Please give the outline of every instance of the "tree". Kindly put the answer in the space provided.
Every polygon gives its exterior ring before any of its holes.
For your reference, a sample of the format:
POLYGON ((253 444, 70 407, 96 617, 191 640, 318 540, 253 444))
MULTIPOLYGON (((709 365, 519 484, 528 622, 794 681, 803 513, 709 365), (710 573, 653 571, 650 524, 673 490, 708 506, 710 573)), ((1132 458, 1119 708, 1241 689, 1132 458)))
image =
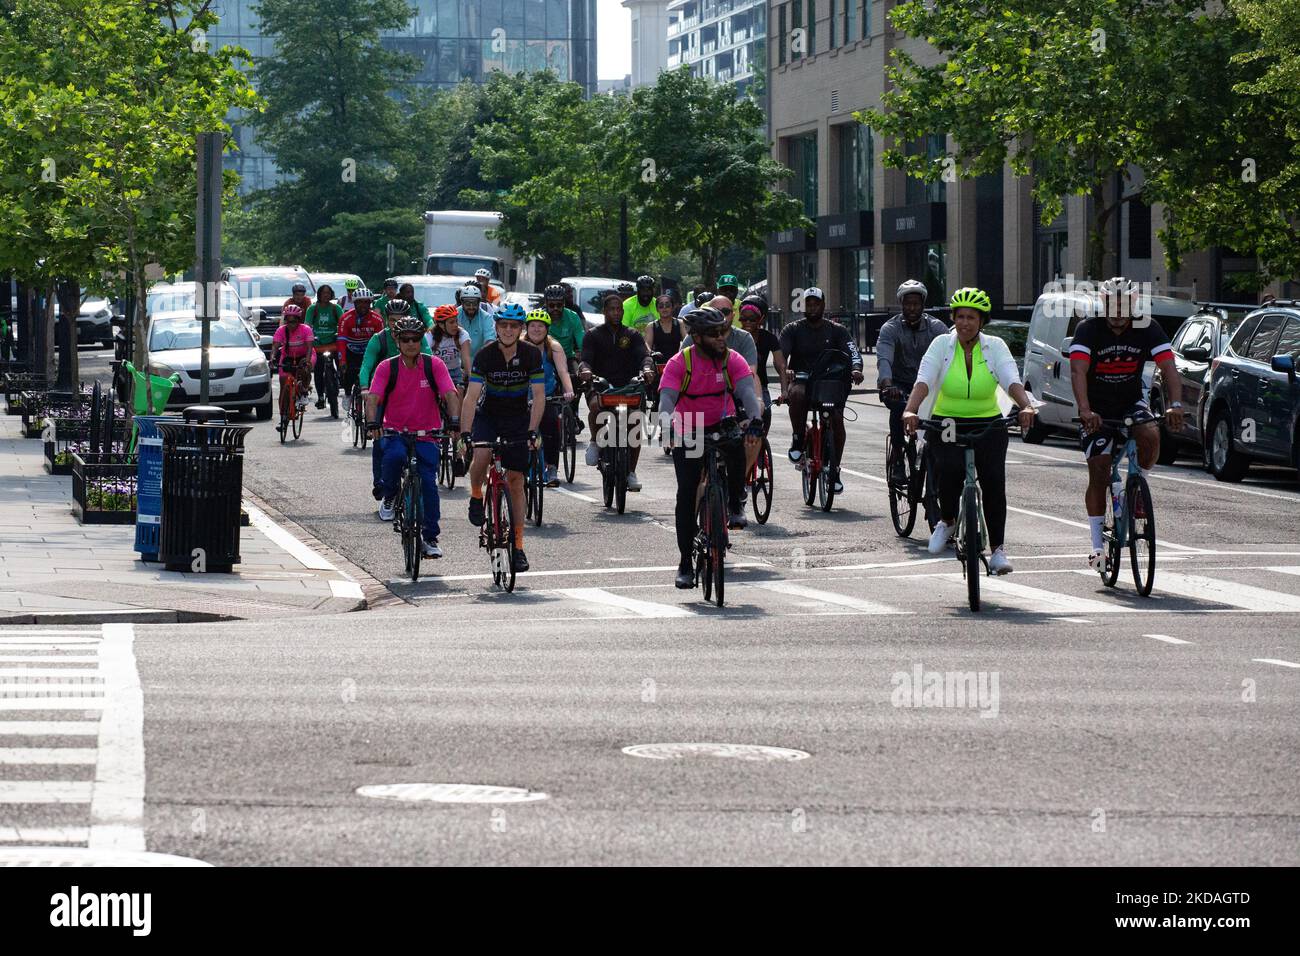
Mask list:
POLYGON ((402 264, 420 259, 423 250, 424 224, 420 216, 405 206, 365 213, 338 213, 331 224, 315 233, 311 256, 303 262, 308 268, 335 269, 337 263, 348 263, 347 270, 367 278, 368 283, 387 276, 386 246, 390 241, 395 247, 395 262, 402 264))
POLYGON ((944 57, 941 63, 926 67, 901 49, 894 49, 881 109, 864 111, 857 117, 897 144, 883 153, 881 162, 934 182, 950 171, 965 178, 998 171, 1008 162, 1017 175, 1034 174, 1033 195, 1042 205, 1044 224, 1061 213, 1066 195, 1081 194, 1092 198, 1088 268, 1093 277, 1102 274, 1108 222, 1123 202, 1153 198, 1144 186, 1116 196, 1106 191, 1115 178, 1128 179, 1131 165, 1141 167, 1150 180, 1172 156, 1198 148, 1197 140, 1217 119, 1204 97, 1216 55, 1221 55, 1225 13, 1205 12, 1203 0, 1073 0, 1030 0, 994 8, 978 0, 957 0, 936 4, 912 0, 893 9, 891 22, 910 36, 923 37, 944 57), (956 156, 907 155, 899 147, 931 133, 948 133, 956 143, 956 156))
POLYGON ((718 84, 690 75, 689 67, 661 73, 655 85, 635 89, 613 135, 618 176, 635 206, 630 233, 634 255, 644 259, 666 251, 687 250, 699 257, 704 285, 715 281, 719 256, 728 246, 759 247, 773 231, 809 224, 798 200, 778 190, 779 183, 792 173, 769 157, 767 144, 760 136, 764 118, 758 106, 748 99, 737 101, 734 84, 718 84))

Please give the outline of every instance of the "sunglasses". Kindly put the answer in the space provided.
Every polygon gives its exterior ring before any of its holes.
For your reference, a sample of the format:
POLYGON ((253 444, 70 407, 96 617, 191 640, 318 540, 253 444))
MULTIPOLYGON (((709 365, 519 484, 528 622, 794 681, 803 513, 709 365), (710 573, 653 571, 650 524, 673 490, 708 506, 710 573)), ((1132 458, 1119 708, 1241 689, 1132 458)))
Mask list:
POLYGON ((720 329, 716 330, 704 330, 699 333, 699 337, 704 338, 723 338, 726 333, 726 329, 720 329))
POLYGON ((423 337, 418 335, 402 335, 397 337, 397 341, 401 344, 413 344, 421 342, 423 337))
POLYGON ((522 328, 523 324, 519 322, 510 320, 502 320, 497 323, 498 327, 517 331, 522 328))

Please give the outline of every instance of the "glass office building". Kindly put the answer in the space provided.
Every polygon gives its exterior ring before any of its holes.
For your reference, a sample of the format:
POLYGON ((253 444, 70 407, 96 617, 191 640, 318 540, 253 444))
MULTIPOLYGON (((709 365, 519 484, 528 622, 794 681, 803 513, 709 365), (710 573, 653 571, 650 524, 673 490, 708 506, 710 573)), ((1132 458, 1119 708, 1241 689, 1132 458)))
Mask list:
MULTIPOLYGON (((510 72, 552 70, 563 79, 579 82, 590 96, 596 92, 596 0, 409 0, 415 13, 404 27, 381 33, 384 47, 413 56, 418 65, 415 82, 432 87, 451 87, 464 80, 480 82, 494 69, 510 72)), ((241 45, 256 58, 274 55, 274 41, 262 35, 253 8, 259 0, 214 0, 213 9, 221 19, 208 38, 212 46, 241 45)), ((231 116, 239 152, 226 158, 227 167, 240 172, 242 193, 273 185, 280 177, 273 160, 254 141, 255 131, 231 116)))

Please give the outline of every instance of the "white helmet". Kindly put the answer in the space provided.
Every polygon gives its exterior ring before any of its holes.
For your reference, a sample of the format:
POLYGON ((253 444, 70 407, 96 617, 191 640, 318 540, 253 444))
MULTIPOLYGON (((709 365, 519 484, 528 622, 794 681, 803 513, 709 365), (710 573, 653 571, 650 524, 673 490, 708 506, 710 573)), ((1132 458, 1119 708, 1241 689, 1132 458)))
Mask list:
POLYGON ((476 284, 470 283, 460 290, 460 296, 462 300, 467 299, 481 300, 482 294, 480 289, 476 284))
POLYGON ((1100 300, 1102 317, 1132 317, 1134 313, 1134 304, 1140 292, 1139 283, 1121 276, 1105 280, 1100 283, 1098 289, 1100 300))
POLYGON ((490 279, 492 275, 491 271, 486 268, 481 268, 475 271, 475 278, 490 279))
POLYGON ((922 298, 922 305, 926 305, 928 298, 928 289, 921 281, 910 279, 905 281, 898 287, 896 295, 898 303, 901 305, 905 296, 911 294, 919 294, 922 298))

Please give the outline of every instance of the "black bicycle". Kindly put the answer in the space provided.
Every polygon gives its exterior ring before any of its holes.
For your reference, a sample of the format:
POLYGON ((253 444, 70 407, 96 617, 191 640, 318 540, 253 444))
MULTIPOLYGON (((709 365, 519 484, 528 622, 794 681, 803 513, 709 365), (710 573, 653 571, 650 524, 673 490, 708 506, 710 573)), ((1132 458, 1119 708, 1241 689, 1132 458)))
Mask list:
POLYGON ((332 346, 320 351, 317 356, 318 361, 323 361, 324 365, 322 369, 322 385, 332 418, 337 419, 339 410, 338 402, 339 382, 338 357, 337 348, 332 346))
POLYGON ((727 502, 728 486, 726 466, 721 446, 741 439, 741 433, 735 417, 724 418, 712 431, 704 435, 705 468, 701 477, 703 488, 697 507, 697 533, 695 541, 695 576, 697 584, 701 582, 705 601, 713 600, 718 608, 724 607, 725 583, 725 557, 729 547, 727 502))
POLYGON ((560 458, 563 465, 566 484, 572 484, 576 472, 577 452, 577 427, 578 421, 572 402, 567 401, 561 396, 550 396, 546 401, 556 409, 560 448, 560 458))
POLYGON ((406 570, 410 575, 413 584, 418 581, 420 564, 423 553, 422 543, 423 511, 422 485, 417 450, 417 438, 431 437, 441 440, 444 436, 444 432, 425 430, 404 431, 385 429, 383 433, 386 437, 401 439, 406 447, 406 460, 403 464, 393 519, 393 530, 401 535, 406 570))
POLYGON ((595 377, 593 382, 602 412, 613 418, 605 422, 604 430, 613 437, 599 449, 598 469, 601 473, 604 504, 607 508, 613 506, 620 515, 625 512, 628 479, 630 468, 632 412, 644 409, 646 392, 644 384, 639 378, 622 387, 613 388, 606 379, 595 377))
POLYGON ((890 503, 890 516, 898 537, 908 537, 913 529, 919 508, 923 513, 931 532, 936 524, 937 497, 933 485, 933 478, 929 470, 925 439, 914 434, 909 436, 898 451, 901 461, 901 475, 895 473, 895 448, 891 437, 886 438, 886 479, 890 503))
POLYGON ((366 426, 366 418, 365 399, 359 384, 354 384, 348 400, 347 413, 352 426, 352 440, 353 446, 365 450, 369 441, 369 432, 366 426))
POLYGON ((540 440, 538 446, 530 452, 528 467, 525 476, 526 520, 532 522, 534 526, 540 527, 542 523, 544 497, 546 484, 545 477, 545 462, 542 444, 540 440))

